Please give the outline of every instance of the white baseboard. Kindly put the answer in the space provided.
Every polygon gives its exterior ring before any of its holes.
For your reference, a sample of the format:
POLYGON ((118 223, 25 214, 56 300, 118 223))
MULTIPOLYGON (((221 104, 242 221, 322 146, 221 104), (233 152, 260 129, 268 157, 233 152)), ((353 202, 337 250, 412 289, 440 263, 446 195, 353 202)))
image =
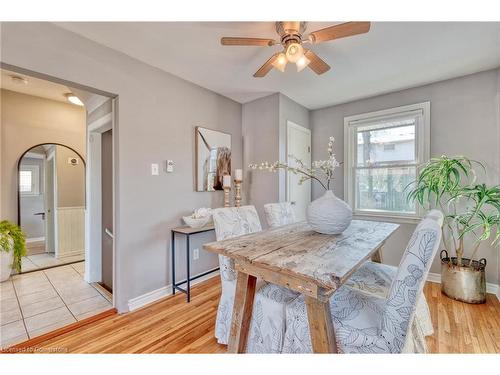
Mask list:
POLYGON ((66 258, 75 256, 80 255, 84 256, 85 254, 85 250, 71 250, 73 251, 68 251, 61 254, 56 258, 59 259, 64 259, 66 258))
MULTIPOLYGON (((497 285, 493 283, 486 283, 486 289, 487 293, 495 294, 500 301, 500 287, 497 285)), ((427 281, 438 283, 441 283, 441 275, 437 273, 429 273, 427 279, 427 281)))
MULTIPOLYGON (((138 309, 146 305, 154 302, 158 300, 166 297, 172 295, 172 285, 170 284, 165 286, 131 299, 128 301, 128 305, 129 311, 133 311, 138 309)), ((219 272, 215 272, 204 276, 191 282, 191 286, 195 285, 206 280, 215 276, 219 275, 219 272)), ((183 292, 177 292, 182 293, 183 292)))
POLYGON ((45 241, 45 237, 36 237, 32 238, 26 238, 26 243, 40 242, 45 241))

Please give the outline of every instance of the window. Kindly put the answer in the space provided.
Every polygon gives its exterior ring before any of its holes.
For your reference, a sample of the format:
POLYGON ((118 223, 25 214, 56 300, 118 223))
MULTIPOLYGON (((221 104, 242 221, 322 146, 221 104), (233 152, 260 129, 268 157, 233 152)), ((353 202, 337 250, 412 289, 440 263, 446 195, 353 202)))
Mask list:
POLYGON ((25 165, 20 168, 19 174, 19 188, 21 195, 40 195, 39 178, 39 167, 36 165, 25 165))
POLYGON ((356 215, 395 217, 395 218, 416 218, 420 216, 416 204, 407 202, 406 196, 409 191, 404 189, 416 179, 418 166, 429 159, 430 109, 430 103, 427 102, 380 111, 352 116, 344 118, 346 148, 345 155, 345 188, 347 200, 356 215))

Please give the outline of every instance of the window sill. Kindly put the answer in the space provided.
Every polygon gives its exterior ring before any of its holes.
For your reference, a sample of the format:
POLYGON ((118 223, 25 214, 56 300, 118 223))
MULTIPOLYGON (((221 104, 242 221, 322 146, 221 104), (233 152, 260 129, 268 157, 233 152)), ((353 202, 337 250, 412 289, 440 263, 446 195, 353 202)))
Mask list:
POLYGON ((405 224, 416 224, 421 221, 421 217, 411 216, 407 216, 391 215, 390 213, 386 214, 363 213, 359 213, 353 212, 353 218, 360 220, 383 221, 392 223, 405 224))

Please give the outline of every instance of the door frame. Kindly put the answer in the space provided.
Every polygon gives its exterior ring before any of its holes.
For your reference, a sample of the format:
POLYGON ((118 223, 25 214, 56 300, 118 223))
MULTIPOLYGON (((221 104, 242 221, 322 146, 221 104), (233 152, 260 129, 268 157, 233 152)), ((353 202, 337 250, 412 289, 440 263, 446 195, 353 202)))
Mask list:
MULTIPOLYGON (((57 257, 59 251, 58 246, 57 214, 56 210, 57 204, 57 175, 56 152, 56 146, 50 152, 47 156, 46 159, 47 164, 51 163, 52 175, 51 188, 52 200, 52 204, 50 208, 52 211, 52 223, 53 227, 50 230, 54 247, 54 257, 58 258, 57 257)), ((48 235, 49 233, 48 226, 46 223, 46 244, 48 241, 48 235)), ((47 201, 45 201, 45 205, 47 205, 47 201)), ((47 198, 47 192, 45 192, 46 196, 47 198)), ((44 206, 45 210, 48 208, 44 206)))
MULTIPOLYGON (((102 174, 101 165, 102 156, 101 149, 101 143, 102 133, 113 129, 112 138, 113 150, 112 183, 113 199, 112 197, 113 213, 113 231, 115 231, 116 225, 116 183, 115 179, 116 167, 115 153, 116 147, 116 112, 117 98, 110 98, 112 106, 112 112, 87 125, 87 158, 88 162, 86 183, 87 201, 86 219, 85 264, 85 268, 84 279, 89 283, 102 281, 102 191, 101 178, 102 174)), ((114 288, 112 295, 114 307, 116 304, 116 236, 113 232, 112 263, 112 276, 114 288)))
MULTIPOLYGON (((288 165, 288 163, 290 146, 291 142, 290 135, 290 129, 295 129, 303 132, 308 134, 310 147, 312 147, 311 143, 312 143, 311 133, 310 129, 297 124, 287 119, 286 136, 286 161, 288 165)), ((289 192, 290 178, 291 174, 290 172, 286 171, 285 184, 285 201, 290 201, 289 192)), ((309 180, 311 187, 312 192, 312 181, 309 180)), ((311 158, 312 163, 312 150, 310 150, 311 158)))

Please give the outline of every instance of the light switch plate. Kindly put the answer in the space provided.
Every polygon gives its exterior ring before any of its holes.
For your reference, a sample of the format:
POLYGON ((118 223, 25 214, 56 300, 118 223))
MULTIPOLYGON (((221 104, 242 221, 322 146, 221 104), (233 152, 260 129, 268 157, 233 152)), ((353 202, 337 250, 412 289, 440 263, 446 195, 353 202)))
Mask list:
POLYGON ((174 170, 174 164, 173 160, 167 160, 166 165, 166 172, 168 173, 172 173, 174 170))
POLYGON ((193 260, 198 260, 199 258, 199 250, 200 249, 196 248, 194 249, 193 250, 193 260))
POLYGON ((155 163, 154 163, 152 164, 151 165, 151 174, 154 175, 159 175, 159 165, 155 163))

